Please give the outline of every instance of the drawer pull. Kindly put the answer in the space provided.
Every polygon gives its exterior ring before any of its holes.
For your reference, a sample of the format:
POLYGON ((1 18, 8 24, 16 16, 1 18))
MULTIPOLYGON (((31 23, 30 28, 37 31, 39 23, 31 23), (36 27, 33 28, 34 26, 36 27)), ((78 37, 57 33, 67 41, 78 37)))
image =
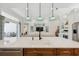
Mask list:
POLYGON ((63 51, 63 53, 69 53, 69 51, 63 51))

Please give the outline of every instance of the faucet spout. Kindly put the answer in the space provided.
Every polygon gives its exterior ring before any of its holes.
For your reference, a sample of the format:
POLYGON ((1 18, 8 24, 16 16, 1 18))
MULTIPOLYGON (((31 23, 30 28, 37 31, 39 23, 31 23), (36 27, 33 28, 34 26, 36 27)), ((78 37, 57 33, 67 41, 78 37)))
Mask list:
POLYGON ((41 37, 41 31, 39 31, 39 40, 43 39, 41 37))

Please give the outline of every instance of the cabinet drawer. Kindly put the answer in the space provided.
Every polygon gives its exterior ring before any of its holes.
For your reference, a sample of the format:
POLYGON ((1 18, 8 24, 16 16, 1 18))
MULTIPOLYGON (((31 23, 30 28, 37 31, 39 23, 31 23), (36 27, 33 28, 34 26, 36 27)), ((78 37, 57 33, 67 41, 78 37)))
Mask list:
POLYGON ((79 56, 79 48, 75 48, 77 49, 74 49, 74 54, 75 56, 79 56))
POLYGON ((28 56, 26 55, 31 56, 51 56, 56 55, 56 49, 44 48, 27 48, 29 49, 24 49, 24 55, 25 55, 28 56))
POLYGON ((22 52, 18 51, 0 51, 0 56, 22 56, 22 52))
POLYGON ((62 49, 57 49, 57 55, 62 56, 72 56, 73 54, 73 49, 67 48, 69 49, 65 48, 60 48, 62 49))
POLYGON ((23 54, 23 53, 22 49, 0 49, 0 56, 22 56, 23 54))

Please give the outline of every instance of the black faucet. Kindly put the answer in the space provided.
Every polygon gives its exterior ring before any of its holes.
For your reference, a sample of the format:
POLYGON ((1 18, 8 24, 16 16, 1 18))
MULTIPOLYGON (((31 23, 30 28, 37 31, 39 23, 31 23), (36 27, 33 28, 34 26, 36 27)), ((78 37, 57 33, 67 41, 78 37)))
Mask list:
POLYGON ((43 27, 36 27, 36 31, 40 32, 39 33, 39 40, 43 39, 41 37, 41 32, 43 31, 43 27))
POLYGON ((43 39, 41 37, 41 31, 39 31, 39 40, 43 39))

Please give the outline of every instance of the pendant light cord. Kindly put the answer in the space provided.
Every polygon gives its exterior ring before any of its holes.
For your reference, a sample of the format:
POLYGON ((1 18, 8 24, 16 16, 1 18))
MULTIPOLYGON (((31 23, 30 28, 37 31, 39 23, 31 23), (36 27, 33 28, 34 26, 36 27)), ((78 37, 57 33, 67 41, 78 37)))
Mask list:
POLYGON ((27 3, 27 17, 29 17, 29 3, 27 3))
POLYGON ((53 12, 54 14, 53 7, 53 2, 52 5, 52 17, 54 16, 53 12))
POLYGON ((39 17, 41 17, 41 3, 39 3, 39 17))

